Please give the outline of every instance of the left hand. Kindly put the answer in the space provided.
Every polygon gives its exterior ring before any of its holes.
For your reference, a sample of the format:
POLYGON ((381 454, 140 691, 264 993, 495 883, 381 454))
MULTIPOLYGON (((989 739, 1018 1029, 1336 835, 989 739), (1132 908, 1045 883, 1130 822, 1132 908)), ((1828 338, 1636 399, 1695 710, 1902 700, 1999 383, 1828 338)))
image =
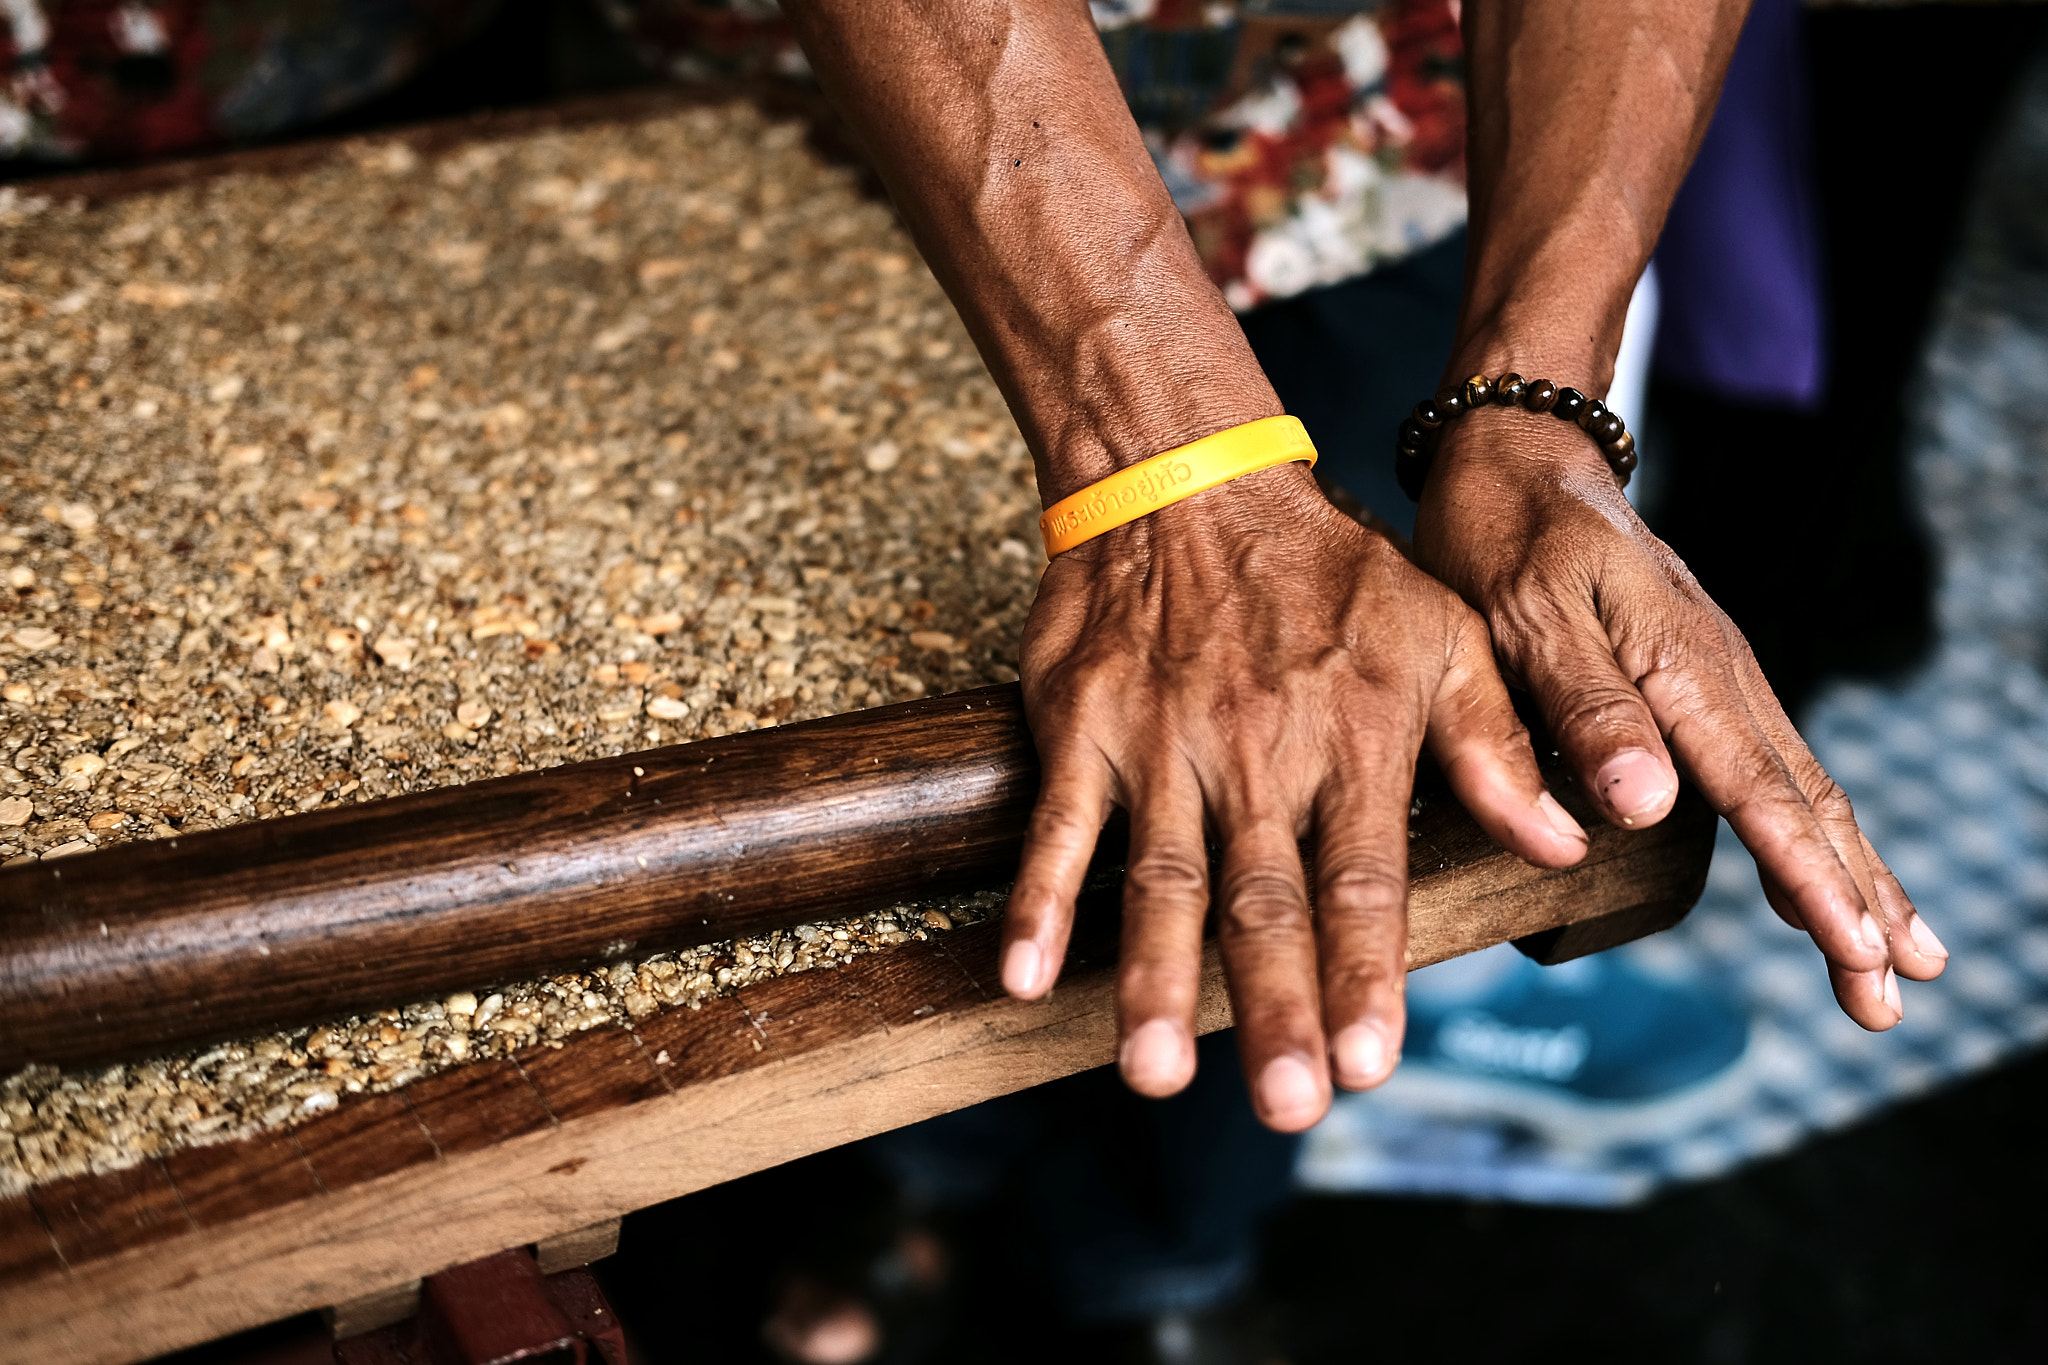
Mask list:
POLYGON ((1827 960, 1835 996, 1846 1013, 1866 1029, 1885 1030, 1904 1017, 1897 976, 1926 981, 1940 974, 1948 954, 1858 826, 1849 800, 1802 741, 1764 678, 1743 636, 1671 550, 1647 530, 1586 435, 1547 416, 1490 406, 1462 418, 1445 431, 1417 514, 1417 560, 1484 616, 1505 675, 1534 695, 1564 756, 1612 822, 1638 828, 1664 818, 1676 798, 1679 763, 1755 856, 1768 901, 1787 923, 1808 933, 1827 960))

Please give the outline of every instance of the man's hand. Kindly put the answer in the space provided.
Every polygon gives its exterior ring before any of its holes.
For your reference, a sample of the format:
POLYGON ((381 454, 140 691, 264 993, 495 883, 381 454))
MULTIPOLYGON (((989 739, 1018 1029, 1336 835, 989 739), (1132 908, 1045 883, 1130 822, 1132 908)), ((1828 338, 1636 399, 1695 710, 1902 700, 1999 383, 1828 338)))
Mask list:
MULTIPOLYGON (((1079 886, 1102 822, 1116 804, 1131 811, 1132 845, 1120 998, 1124 1072, 1142 1092, 1167 1095, 1189 1079, 1201 932, 1210 901, 1206 832, 1221 846, 1221 931, 1244 1055, 1261 1115, 1277 1128, 1306 1128, 1327 1106, 1332 1053, 1340 1084, 1369 1086, 1390 1072, 1401 1041, 1408 800, 1424 729, 1466 806, 1508 847, 1554 867, 1576 861, 1585 836, 1545 794, 1475 615, 1376 537, 1328 506, 1301 468, 1287 466, 1212 489, 1075 548, 1050 565, 1027 629, 1022 680, 1045 783, 1007 920, 1003 980, 1019 996, 1042 997, 1057 976, 1079 886), (1318 912, 1311 928, 1296 837, 1313 831, 1318 845, 1318 912)), ((860 134, 933 268, 960 310, 1031 445, 1046 505, 1150 456, 1281 409, 1201 260, 1127 110, 1085 6, 1067 0, 789 0, 787 8, 825 89, 860 134)))
POLYGON ((1406 934, 1407 817, 1414 767, 1424 734, 1458 796, 1495 840, 1549 868, 1574 864, 1587 849, 1585 833, 1546 791, 1475 614, 1376 535, 1330 507, 1300 466, 1284 466, 1198 496, 1063 554, 1047 570, 1024 639, 1022 683, 1044 768, 1043 786, 1005 924, 1003 983, 1013 994, 1036 999, 1052 987, 1097 833, 1114 805, 1129 810, 1131 831, 1118 987, 1121 1071, 1140 1093, 1165 1096, 1185 1086, 1195 1069, 1194 1022, 1203 926, 1212 899, 1205 827, 1221 851, 1215 886, 1220 935, 1247 1074, 1260 1118, 1282 1131, 1306 1129, 1329 1105, 1330 1078, 1353 1090, 1383 1081, 1401 1052, 1406 934), (1312 922, 1297 839, 1314 835, 1317 903, 1312 922))
MULTIPOLYGON (((1417 559, 1485 616, 1505 670, 1534 694, 1568 760, 1614 821, 1639 827, 1664 817, 1677 791, 1675 757, 1755 855, 1772 906, 1822 948, 1842 1007, 1865 1028, 1888 1028, 1903 1016, 1896 975, 1925 980, 1939 973, 1947 955, 1857 826, 1847 800, 1799 739, 1736 628, 1635 515, 1587 435, 1550 417, 1489 405, 1445 430, 1417 515, 1417 559)), ((1630 296, 1654 247, 1671 200, 1707 126, 1748 0, 1487 0, 1464 7, 1472 118, 1468 144, 1472 206, 1465 296, 1448 375, 1539 374, 1599 396, 1610 379, 1630 296), (1597 58, 1583 36, 1602 34, 1597 58)))
POLYGON ((1815 760, 1780 707, 1740 633, 1670 550, 1645 529, 1588 437, 1546 416, 1486 407, 1446 431, 1417 517, 1418 559, 1483 613, 1507 673, 1533 693, 1562 752, 1611 820, 1630 827, 1653 823, 1669 812, 1677 791, 1676 760, 1755 855, 1768 901, 1786 922, 1808 932, 1827 959, 1836 997, 1850 1017, 1867 1029, 1888 1029, 1904 1015, 1895 974, 1922 981, 1940 974, 1948 954, 1857 826, 1847 797, 1815 760))

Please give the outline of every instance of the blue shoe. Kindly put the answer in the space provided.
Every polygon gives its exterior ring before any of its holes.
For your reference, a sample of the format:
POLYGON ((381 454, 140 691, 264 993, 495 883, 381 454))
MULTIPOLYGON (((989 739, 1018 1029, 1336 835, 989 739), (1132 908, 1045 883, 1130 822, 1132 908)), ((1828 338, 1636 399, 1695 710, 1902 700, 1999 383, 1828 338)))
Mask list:
POLYGON ((1702 984, 1668 982, 1645 974, 1612 953, 1545 968, 1514 954, 1512 962, 1494 958, 1425 969, 1410 977, 1408 1033, 1401 1067, 1376 1094, 1382 1102, 1443 1121, 1507 1121, 1524 1126, 1559 1148, 1616 1147, 1669 1139, 1736 1107, 1751 1083, 1749 1020, 1733 1002, 1702 984), (1465 979, 1444 990, 1431 975, 1453 968, 1465 979))

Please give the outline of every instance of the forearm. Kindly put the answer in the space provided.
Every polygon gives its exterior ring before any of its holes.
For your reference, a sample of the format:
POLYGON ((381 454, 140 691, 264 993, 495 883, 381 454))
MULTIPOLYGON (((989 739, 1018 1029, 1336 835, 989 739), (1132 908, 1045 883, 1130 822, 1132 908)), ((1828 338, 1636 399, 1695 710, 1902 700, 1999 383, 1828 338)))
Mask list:
POLYGON ((1471 219, 1466 296, 1449 374, 1520 372, 1603 395, 1610 381, 1630 295, 1654 248, 1672 199, 1707 127, 1749 0, 1470 0, 1464 11, 1471 107, 1469 150, 1471 219))
POLYGON ((1177 211, 1145 152, 1081 0, 789 0, 789 12, 827 94, 858 131, 932 268, 956 304, 1008 399, 1037 461, 1041 493, 1048 503, 1130 463, 1223 428, 1281 411, 1233 316, 1203 271, 1177 211))

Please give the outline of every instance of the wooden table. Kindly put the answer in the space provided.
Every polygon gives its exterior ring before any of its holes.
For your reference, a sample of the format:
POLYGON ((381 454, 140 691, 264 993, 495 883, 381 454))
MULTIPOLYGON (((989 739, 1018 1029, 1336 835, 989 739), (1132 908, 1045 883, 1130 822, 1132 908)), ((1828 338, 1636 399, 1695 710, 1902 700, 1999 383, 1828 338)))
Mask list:
MULTIPOLYGON (((969 927, 826 969, 756 984, 695 1011, 684 1009, 431 1077, 396 1092, 358 1097, 295 1129, 181 1151, 119 1171, 48 1184, 0 1204, 0 1362, 132 1362, 311 1308, 359 1299, 505 1247, 540 1241, 794 1158, 1112 1061, 1115 908, 1110 894, 1087 905, 1058 990, 1041 1004, 1007 1000, 995 979, 995 924, 969 927)), ((1416 967, 1511 939, 1544 961, 1576 956, 1676 923, 1702 889, 1715 822, 1691 792, 1662 825, 1631 833, 1591 821, 1574 788, 1560 791, 1594 833, 1589 858, 1566 873, 1541 872, 1493 846, 1452 800, 1430 799, 1414 824, 1410 964, 1416 967)), ((1212 946, 1206 957, 1198 1025, 1205 1032, 1230 1024, 1228 993, 1212 946)))

